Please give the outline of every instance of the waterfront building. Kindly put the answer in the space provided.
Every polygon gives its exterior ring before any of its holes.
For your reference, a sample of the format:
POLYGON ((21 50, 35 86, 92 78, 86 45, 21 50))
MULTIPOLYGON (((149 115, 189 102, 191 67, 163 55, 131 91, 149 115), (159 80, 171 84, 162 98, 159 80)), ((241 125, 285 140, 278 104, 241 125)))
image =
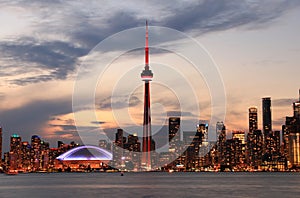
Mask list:
POLYGON ((251 168, 257 170, 261 168, 262 161, 263 147, 263 135, 261 131, 262 130, 256 130, 251 133, 249 132, 247 135, 247 162, 250 167, 251 168))
POLYGON ((266 137, 271 130, 272 132, 272 124, 271 107, 271 98, 269 97, 265 97, 267 98, 262 98, 262 106, 263 122, 263 129, 264 137, 266 137))
POLYGON ((10 147, 9 158, 10 164, 9 169, 12 170, 18 170, 22 163, 21 159, 22 161, 21 155, 22 157, 21 150, 21 137, 19 135, 15 134, 13 134, 10 138, 10 147))
POLYGON ((249 132, 253 132, 253 131, 258 129, 258 120, 257 111, 257 107, 250 107, 249 110, 249 132))
POLYGON ((169 152, 174 153, 178 153, 179 148, 178 148, 180 145, 180 117, 169 117, 169 152))
POLYGON ((286 117, 285 125, 283 127, 283 132, 282 130, 284 152, 286 159, 287 157, 288 162, 288 166, 291 168, 299 169, 300 167, 300 89, 299 91, 299 99, 298 101, 293 103, 293 116, 291 117, 286 117))

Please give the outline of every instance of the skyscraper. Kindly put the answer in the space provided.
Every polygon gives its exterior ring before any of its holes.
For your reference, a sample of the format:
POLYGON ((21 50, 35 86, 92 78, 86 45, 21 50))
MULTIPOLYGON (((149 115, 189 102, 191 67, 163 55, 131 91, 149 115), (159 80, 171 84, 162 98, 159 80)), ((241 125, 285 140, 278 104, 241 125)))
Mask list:
POLYGON ((264 136, 266 137, 271 130, 272 132, 272 126, 271 109, 271 98, 269 97, 265 97, 267 98, 262 98, 262 105, 263 121, 263 128, 264 136))
POLYGON ((2 128, 0 125, 0 163, 1 165, 2 157, 2 128))
POLYGON ((249 110, 249 131, 250 133, 253 132, 253 131, 258 129, 257 114, 257 108, 255 107, 250 107, 249 110))
POLYGON ((218 163, 219 165, 223 165, 225 164, 225 160, 226 144, 226 128, 223 122, 217 122, 216 126, 217 138, 217 145, 218 159, 218 163))
POLYGON ((153 73, 152 72, 149 68, 149 57, 148 36, 148 24, 146 20, 146 26, 145 57, 145 67, 141 74, 141 79, 145 82, 144 87, 144 110, 143 129, 143 133, 142 162, 142 166, 147 170, 151 170, 151 150, 154 150, 152 146, 151 147, 152 142, 151 123, 150 101, 150 81, 151 81, 153 77, 153 73))
POLYGON ((247 159, 249 166, 255 169, 259 169, 262 161, 263 145, 263 136, 261 130, 254 130, 252 133, 248 133, 247 136, 247 159))
POLYGON ((169 120, 169 151, 172 152, 176 152, 176 148, 180 140, 180 130, 179 132, 180 126, 180 117, 170 117, 169 120))
POLYGON ((31 154, 32 165, 33 171, 41 170, 40 169, 41 155, 41 140, 39 136, 35 135, 34 134, 31 138, 31 149, 32 147, 31 154))
POLYGON ((300 166, 300 89, 299 92, 299 101, 293 103, 293 109, 294 115, 291 117, 286 117, 286 121, 284 126, 283 127, 283 137, 284 153, 287 158, 289 162, 289 167, 295 168, 299 168, 300 166))
POLYGON ((10 169, 13 170, 17 170, 18 168, 21 164, 21 137, 19 135, 15 134, 13 134, 10 139, 10 150, 9 154, 10 164, 10 169))

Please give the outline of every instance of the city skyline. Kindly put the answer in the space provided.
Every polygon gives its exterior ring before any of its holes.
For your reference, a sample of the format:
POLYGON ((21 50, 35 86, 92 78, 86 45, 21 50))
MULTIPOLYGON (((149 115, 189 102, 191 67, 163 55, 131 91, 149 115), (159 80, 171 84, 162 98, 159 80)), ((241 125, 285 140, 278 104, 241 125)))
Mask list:
MULTIPOLYGON (((299 3, 295 1, 270 2, 272 1, 252 2, 248 1, 229 3, 224 2, 210 3, 206 1, 191 2, 184 5, 175 5, 166 2, 153 9, 153 3, 146 3, 131 5, 120 4, 124 11, 120 11, 113 3, 85 5, 87 10, 79 12, 80 4, 33 3, 26 5, 19 3, 12 3, 3 1, 1 7, 1 18, 0 23, 3 27, 0 36, 1 42, 0 47, 2 54, 1 58, 0 95, 1 100, 0 109, 0 124, 3 128, 3 136, 6 141, 14 132, 28 138, 33 134, 38 134, 52 143, 57 139, 68 140, 79 139, 73 119, 72 112, 72 97, 73 85, 78 66, 87 54, 96 44, 112 34, 130 28, 142 26, 146 18, 151 21, 151 25, 164 26, 176 29, 194 38, 205 47, 219 67, 224 83, 227 99, 227 112, 226 119, 222 120, 229 131, 234 129, 248 131, 247 111, 249 107, 254 106, 258 107, 258 128, 262 129, 262 121, 261 98, 269 96, 272 98, 272 106, 273 130, 280 130, 286 116, 290 114, 290 104, 297 99, 295 92, 299 87, 297 79, 299 56, 299 20, 299 3), (140 8, 145 6, 149 7, 148 11, 140 8), (53 10, 64 10, 54 14, 53 10)), ((120 66, 124 64, 142 64, 142 54, 136 54, 137 61, 131 56, 124 57, 118 61, 120 66)), ((153 60, 164 60, 170 64, 175 64, 174 57, 158 52, 153 55, 153 60)), ((204 87, 200 87, 202 107, 209 103, 209 95, 204 87)), ((98 121, 109 129, 109 113, 107 119, 98 121)), ((96 121, 86 127, 94 128, 99 127, 96 121)), ((160 97, 153 95, 152 101, 159 101, 160 97)), ((197 119, 210 119, 205 115, 200 115, 197 119)), ((5 151, 8 147, 7 142, 3 141, 5 145, 5 151)), ((154 119, 155 125, 159 122, 154 119)), ((142 114, 136 117, 141 118, 142 114)))
MULTIPOLYGON (((245 141, 247 138, 247 134, 257 130, 262 131, 262 136, 267 137, 269 132, 279 131, 280 133, 284 133, 283 128, 280 130, 267 130, 266 135, 264 132, 264 126, 262 123, 262 128, 257 127, 257 122, 259 115, 257 115, 257 107, 249 107, 248 118, 248 130, 232 129, 223 128, 226 124, 223 120, 216 123, 216 131, 208 131, 207 127, 206 141, 217 142, 221 135, 221 131, 225 131, 227 139, 233 138, 234 134, 238 134, 243 131, 245 141), (208 139, 208 132, 212 135, 216 133, 217 139, 214 140, 208 139)), ((186 134, 191 133, 196 133, 198 129, 198 125, 193 126, 194 130, 190 131, 184 131, 180 130, 180 117, 169 116, 166 118, 168 121, 168 125, 167 123, 168 128, 165 134, 166 139, 168 139, 168 149, 165 151, 175 152, 174 140, 178 141, 182 140, 185 132, 186 134), (175 135, 179 132, 179 136, 175 135)), ((294 117, 299 117, 300 92, 300 88, 298 91, 298 100, 292 101, 292 107, 289 115, 287 115, 285 119, 290 119, 294 113, 294 117)), ((107 143, 118 142, 119 146, 123 147, 122 140, 118 140, 124 138, 123 129, 117 127, 113 133, 115 139, 109 139, 107 143), (119 134, 121 130, 121 136, 119 134)), ((0 142, 4 143, 3 142, 3 129, 4 128, 0 127, 0 142)), ((271 98, 270 97, 266 98, 262 98, 262 107, 266 99, 268 100, 268 106, 271 102, 271 98)), ((9 138, 18 138, 22 136, 17 133, 13 133, 9 138)), ((199 120, 200 125, 205 123, 206 127, 210 124, 205 120, 199 120)), ((139 137, 135 135, 138 135, 130 131, 125 133, 129 136, 134 136, 139 137)), ((39 137, 39 134, 34 134, 36 135, 31 134, 30 137, 39 137)), ((64 143, 59 139, 55 139, 56 143, 64 143)), ((286 125, 287 121, 282 123, 281 127, 286 125)), ((3 151, 3 147, 0 147, 3 153, 8 151, 6 150, 3 151)), ((283 141, 284 137, 280 134, 282 141, 283 141)), ((143 138, 141 137, 137 139, 140 139, 143 143, 143 138)), ((104 139, 99 139, 98 143, 104 139)), ((74 140, 71 140, 70 143, 74 142, 74 140)), ((47 139, 43 139, 43 141, 47 141, 47 139)), ((262 113, 261 117, 265 116, 262 113)), ((272 118, 271 123, 267 123, 272 125, 272 118)), ((272 111, 269 105, 268 107, 272 111)))

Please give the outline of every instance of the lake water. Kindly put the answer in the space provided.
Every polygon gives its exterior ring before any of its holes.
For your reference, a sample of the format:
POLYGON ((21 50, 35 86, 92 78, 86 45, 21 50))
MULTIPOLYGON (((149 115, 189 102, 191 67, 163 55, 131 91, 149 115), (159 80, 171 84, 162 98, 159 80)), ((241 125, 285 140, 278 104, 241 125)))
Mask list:
POLYGON ((243 198, 250 197, 300 197, 300 173, 226 173, 171 173, 150 172, 146 173, 125 173, 123 177, 118 173, 61 173, 41 174, 43 173, 21 174, 12 176, 0 174, 0 198, 15 197, 40 197, 44 198, 49 197, 75 197, 73 198, 82 197, 141 197, 145 198, 160 197, 239 197, 243 198))

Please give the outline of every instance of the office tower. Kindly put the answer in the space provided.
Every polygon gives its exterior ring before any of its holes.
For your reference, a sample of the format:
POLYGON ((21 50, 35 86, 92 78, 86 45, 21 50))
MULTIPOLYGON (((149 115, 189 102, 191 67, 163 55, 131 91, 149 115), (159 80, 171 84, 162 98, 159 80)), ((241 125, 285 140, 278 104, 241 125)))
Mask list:
POLYGON ((235 143, 234 147, 236 152, 235 153, 235 165, 239 165, 240 167, 245 164, 246 160, 246 151, 245 136, 245 132, 243 131, 233 131, 232 134, 232 139, 233 139, 235 143))
MULTIPOLYGON (((41 148, 40 161, 39 168, 44 171, 47 171, 49 166, 49 158, 50 148, 49 143, 42 140, 41 143, 41 148)), ((72 146, 72 143, 71 144, 72 146)))
POLYGON ((293 103, 293 114, 295 114, 291 117, 286 117, 286 121, 284 126, 283 127, 283 140, 285 156, 288 160, 289 164, 288 163, 289 168, 299 168, 300 166, 300 119, 299 115, 300 109, 300 89, 299 91, 299 101, 293 103))
POLYGON ((263 129, 264 137, 266 137, 271 130, 272 132, 272 125, 271 108, 271 98, 269 97, 265 97, 267 98, 262 98, 262 105, 263 121, 263 129))
POLYGON ((263 136, 261 130, 256 130, 251 133, 248 133, 247 136, 247 161, 249 166, 253 169, 260 169, 260 167, 262 163, 263 145, 263 136))
POLYGON ((169 152, 177 152, 178 150, 179 143, 180 139, 180 117, 170 117, 169 120, 169 152))
POLYGON ((115 136, 115 144, 118 146, 122 148, 124 148, 124 144, 126 141, 126 137, 124 137, 124 133, 123 129, 117 129, 117 132, 115 136))
POLYGON ((130 134, 132 135, 128 135, 127 141, 128 140, 124 145, 124 149, 126 149, 130 151, 136 152, 140 152, 141 151, 140 149, 140 145, 141 145, 139 141, 138 136, 134 134, 130 134))
POLYGON ((151 129, 151 121, 150 100, 150 81, 151 81, 153 77, 153 73, 152 72, 149 68, 149 57, 148 36, 148 24, 146 20, 146 31, 145 52, 145 67, 141 74, 141 79, 145 82, 144 87, 144 111, 143 130, 143 134, 142 165, 145 170, 151 170, 151 150, 155 150, 155 148, 151 148, 153 144, 151 129))
POLYGON ((0 125, 0 165, 2 161, 2 128, 0 125))
POLYGON ((210 147, 208 140, 208 124, 204 122, 200 122, 199 126, 198 124, 197 127, 197 133, 198 131, 201 135, 201 141, 199 153, 200 161, 200 167, 202 167, 206 165, 207 164, 205 158, 205 157, 209 152, 209 145, 210 147))
POLYGON ((122 160, 124 156, 124 145, 126 142, 126 137, 124 137, 124 133, 123 129, 117 129, 117 133, 115 135, 115 140, 113 144, 113 155, 112 166, 114 166, 116 168, 121 169, 122 164, 122 160))
POLYGON ((244 162, 243 161, 243 150, 242 141, 237 138, 234 138, 226 140, 226 147, 224 155, 224 159, 225 159, 223 163, 220 167, 221 171, 223 171, 226 169, 232 170, 235 169, 240 170, 244 162))
POLYGON ((40 170, 40 164, 41 158, 40 160, 41 154, 41 140, 39 136, 35 135, 34 134, 31 138, 31 157, 32 169, 33 171, 37 171, 40 170))
POLYGON ((26 142, 21 142, 21 152, 22 156, 21 158, 22 164, 22 168, 24 172, 26 172, 30 170, 31 168, 31 146, 28 142, 24 141, 26 142))
POLYGON ((293 103, 293 107, 294 117, 299 123, 300 121, 300 88, 299 90, 299 101, 293 103))
POLYGON ((225 160, 226 142, 226 128, 223 122, 217 122, 216 128, 217 132, 217 151, 218 159, 217 161, 218 165, 223 165, 225 164, 225 160))
POLYGON ((184 131, 183 134, 183 141, 186 149, 184 153, 185 159, 185 164, 186 170, 190 171, 200 167, 200 158, 199 154, 201 142, 202 142, 201 139, 202 135, 200 131, 184 131))
POLYGON ((201 135, 201 144, 208 142, 208 123, 207 123, 204 121, 200 121, 200 122, 197 126, 197 133, 198 131, 201 135))
POLYGON ((223 122, 218 121, 216 125, 216 137, 218 141, 218 138, 221 134, 222 133, 225 126, 223 122))
POLYGON ((255 107, 250 107, 249 110, 249 132, 251 132, 258 129, 258 125, 257 108, 255 107))
POLYGON ((10 148, 9 157, 10 167, 8 167, 12 170, 18 170, 18 167, 21 166, 21 137, 19 135, 15 134, 13 134, 10 139, 10 148))
POLYGON ((126 160, 125 161, 125 165, 128 170, 140 170, 141 160, 140 155, 141 157, 141 152, 140 154, 141 148, 141 144, 137 135, 135 134, 131 134, 129 135, 128 136, 127 141, 124 145, 124 156, 126 160))

